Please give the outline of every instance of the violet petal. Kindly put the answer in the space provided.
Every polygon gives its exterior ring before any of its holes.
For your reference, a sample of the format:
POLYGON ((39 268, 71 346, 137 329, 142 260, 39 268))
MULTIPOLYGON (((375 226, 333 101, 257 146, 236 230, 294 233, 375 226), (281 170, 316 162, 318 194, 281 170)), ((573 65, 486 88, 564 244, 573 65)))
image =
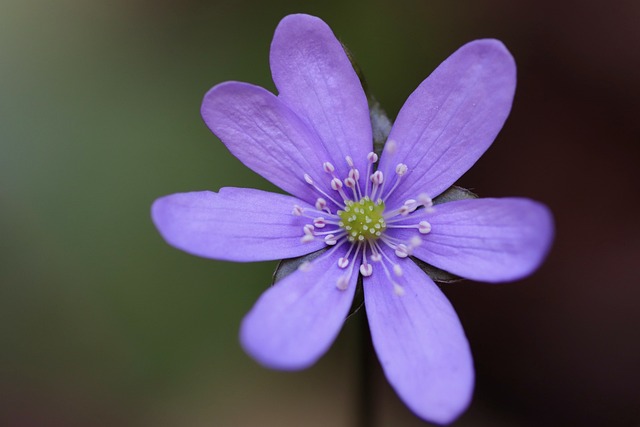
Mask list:
POLYGON ((302 14, 296 14, 285 17, 276 29, 271 47, 270 62, 273 79, 279 92, 279 97, 301 117, 305 118, 321 139, 331 157, 325 160, 332 160, 340 177, 346 177, 349 170, 344 159, 347 155, 351 156, 356 166, 362 173, 367 169, 366 156, 372 149, 372 132, 367 100, 359 79, 341 45, 327 24, 318 18, 302 14))
POLYGON ((339 332, 350 308, 356 286, 358 271, 356 267, 349 278, 346 290, 337 289, 338 278, 347 273, 348 269, 340 269, 337 264, 337 259, 345 253, 342 247, 335 251, 330 251, 286 277, 264 292, 242 322, 240 337, 245 351, 266 367, 285 370, 294 370, 303 369, 314 363, 329 349, 339 332))
MULTIPOLYGON (((435 206, 433 213, 417 213, 412 216, 412 222, 427 220, 431 225, 431 232, 423 237, 423 243, 413 250, 413 255, 426 262, 457 275, 470 279, 488 282, 501 282, 519 279, 530 274, 537 269, 544 259, 550 247, 554 233, 553 218, 547 207, 532 200, 521 198, 508 198, 498 199, 483 198, 456 201, 435 206)), ((406 231, 393 231, 398 238, 407 238, 406 231)))
POLYGON ((213 87, 205 96, 201 110, 202 116, 210 129, 226 145, 230 152, 250 168, 282 189, 303 200, 313 203, 318 196, 305 181, 304 175, 309 174, 316 184, 328 190, 328 179, 321 166, 329 157, 317 136, 294 112, 272 93, 260 87, 245 83, 235 82, 226 82, 213 87))
POLYGON ((432 280, 408 259, 399 262, 403 270, 403 277, 398 279, 404 290, 404 295, 397 295, 392 284, 380 271, 364 280, 365 305, 374 346, 387 379, 406 405, 423 419, 442 424, 450 423, 465 410, 471 400, 474 382, 474 371, 469 345, 459 320, 451 304, 432 280))
POLYGON ((380 161, 380 168, 386 176, 392 177, 397 163, 407 164, 409 172, 389 200, 390 205, 401 203, 424 192, 434 198, 450 186, 475 163, 491 144, 502 127, 510 111, 516 84, 515 64, 511 55, 500 41, 489 39, 472 41, 461 47, 441 64, 408 98, 398 115, 388 139, 395 142, 395 153, 387 144, 380 161))
POLYGON ((206 191, 174 194, 157 199, 152 206, 152 218, 156 226, 166 241, 173 246, 195 255, 214 259, 234 261, 256 261, 271 260, 301 256, 326 246, 321 238, 304 244, 300 242, 307 219, 292 214, 293 205, 297 204, 303 207, 312 207, 292 197, 253 189, 235 188, 224 188, 218 193, 206 191))

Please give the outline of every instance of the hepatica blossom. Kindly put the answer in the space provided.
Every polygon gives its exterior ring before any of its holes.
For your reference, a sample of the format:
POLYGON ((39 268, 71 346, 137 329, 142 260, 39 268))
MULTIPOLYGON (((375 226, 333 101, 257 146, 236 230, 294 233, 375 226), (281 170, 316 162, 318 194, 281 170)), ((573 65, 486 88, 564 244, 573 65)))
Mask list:
POLYGON ((352 304, 358 276, 362 275, 366 311, 375 349, 387 378, 406 405, 420 417, 438 423, 450 423, 467 407, 473 390, 474 370, 468 342, 453 307, 432 280, 413 262, 412 257, 465 278, 493 283, 520 279, 538 268, 550 245, 553 232, 552 217, 544 205, 522 198, 460 200, 433 206, 432 201, 468 170, 492 143, 510 111, 515 88, 515 65, 510 53, 498 40, 477 40, 463 46, 441 64, 410 96, 398 115, 380 158, 373 152, 372 129, 366 96, 349 59, 329 27, 320 19, 306 15, 286 16, 276 29, 270 52, 270 64, 278 95, 251 84, 227 81, 214 87, 205 95, 201 112, 207 125, 239 160, 292 196, 240 188, 174 194, 158 199, 152 207, 152 218, 166 242, 189 253, 213 259, 246 262, 297 257, 326 248, 321 254, 266 290, 242 322, 240 337, 244 349, 263 366, 291 371, 308 367, 324 354, 337 336, 352 304))

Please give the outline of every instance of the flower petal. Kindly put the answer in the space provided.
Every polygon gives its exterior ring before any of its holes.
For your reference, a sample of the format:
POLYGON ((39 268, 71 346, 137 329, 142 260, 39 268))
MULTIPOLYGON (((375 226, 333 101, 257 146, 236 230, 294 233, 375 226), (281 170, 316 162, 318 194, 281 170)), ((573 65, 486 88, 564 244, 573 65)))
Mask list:
POLYGON ((321 239, 307 243, 301 243, 304 225, 309 221, 291 213, 294 204, 304 207, 312 207, 292 197, 253 189, 235 188, 224 188, 218 193, 206 191, 174 194, 157 199, 152 206, 152 217, 156 226, 166 241, 177 248, 198 256, 231 261, 258 261, 280 259, 301 256, 326 246, 321 239))
POLYGON ((374 345, 387 379, 407 406, 419 416, 429 421, 444 424, 451 422, 468 406, 472 395, 474 380, 473 362, 468 343, 459 320, 452 306, 433 281, 410 260, 400 260, 403 271, 404 296, 396 294, 392 285, 384 274, 375 273, 364 281, 365 305, 374 345))
MULTIPOLYGON (((413 255, 428 263, 454 274, 470 279, 489 282, 501 282, 519 279, 532 273, 543 261, 551 245, 554 233, 553 218, 547 207, 532 200, 519 198, 506 198, 502 199, 473 199, 450 202, 435 206, 432 214, 417 213, 412 216, 412 222, 426 220, 431 224, 431 232, 423 238, 423 244, 414 249, 413 255)), ((402 231, 396 237, 406 237, 402 231)))
POLYGON ((413 198, 424 192, 434 198, 450 186, 475 163, 491 144, 502 127, 511 108, 516 82, 515 64, 512 57, 502 43, 496 40, 486 39, 471 42, 463 46, 442 63, 410 96, 400 111, 389 136, 389 141, 395 141, 395 150, 387 149, 383 154, 379 168, 389 178, 393 176, 396 165, 401 162, 407 165, 409 172, 389 200, 392 205, 413 198))
POLYGON ((337 266, 337 260, 344 252, 341 247, 336 251, 330 251, 278 282, 263 294, 242 322, 240 337, 244 350, 262 364, 270 368, 288 370, 304 369, 312 364, 326 352, 338 334, 350 308, 355 291, 358 270, 355 268, 348 280, 347 290, 338 290, 337 285, 338 278, 348 272, 337 266))
POLYGON ((304 174, 309 174, 317 184, 326 188, 329 181, 322 169, 322 164, 329 157, 317 136, 295 113, 274 95, 261 87, 239 82, 226 82, 213 87, 204 97, 201 113, 204 120, 213 133, 220 138, 232 154, 242 161, 245 165, 284 190, 301 199, 313 203, 318 196, 305 181, 304 174))
POLYGON ((363 172, 367 169, 366 156, 372 149, 372 131, 367 100, 358 77, 343 48, 327 24, 318 18, 302 14, 286 16, 276 29, 271 47, 270 62, 274 82, 279 92, 279 97, 314 128, 331 156, 340 178, 346 177, 349 170, 344 160, 347 155, 351 156, 356 166, 363 172))

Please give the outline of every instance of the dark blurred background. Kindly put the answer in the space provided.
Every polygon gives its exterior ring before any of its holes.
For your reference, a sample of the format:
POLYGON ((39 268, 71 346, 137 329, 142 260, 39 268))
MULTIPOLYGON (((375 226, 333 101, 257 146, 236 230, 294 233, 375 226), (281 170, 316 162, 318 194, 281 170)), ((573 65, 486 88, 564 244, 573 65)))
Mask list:
MULTIPOLYGON (((473 349, 478 376, 473 405, 455 426, 640 426, 640 245, 638 173, 640 133, 640 4, 636 1, 467 0, 461 1, 391 0, 300 2, 292 1, 2 0, 0 22, 0 426, 349 426, 355 422, 359 322, 350 320, 328 355, 310 370, 297 373, 271 372, 257 365, 239 349, 237 333, 240 320, 269 282, 275 263, 242 265, 195 258, 165 245, 151 223, 148 209, 155 198, 168 193, 234 186, 273 188, 234 159, 203 124, 198 113, 202 96, 212 85, 230 79, 248 81, 272 89, 267 54, 276 23, 287 13, 305 12, 321 16, 350 48, 366 74, 370 88, 393 118, 410 92, 449 54, 472 38, 495 37, 505 41, 519 67, 519 82, 512 114, 494 146, 460 182, 483 196, 526 196, 545 202, 556 213, 557 239, 546 264, 532 277, 514 284, 491 285, 468 282, 442 286, 459 312, 473 349)), ((377 426, 424 425, 403 406, 379 372, 374 380, 377 426)))

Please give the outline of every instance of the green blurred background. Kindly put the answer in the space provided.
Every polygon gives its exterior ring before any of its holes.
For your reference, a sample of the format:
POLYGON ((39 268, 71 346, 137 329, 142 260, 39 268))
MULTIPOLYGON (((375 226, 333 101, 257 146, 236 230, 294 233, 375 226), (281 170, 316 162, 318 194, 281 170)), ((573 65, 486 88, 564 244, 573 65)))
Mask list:
MULTIPOLYGON (((268 48, 277 22, 288 13, 305 12, 321 16, 353 52, 368 78, 369 86, 393 118, 408 95, 439 62, 465 42, 482 37, 499 37, 510 48, 519 66, 519 84, 512 116, 493 147, 461 183, 484 196, 520 195, 550 204, 556 215, 559 236, 548 261, 537 274, 516 284, 493 286, 468 282, 442 287, 457 308, 474 351, 478 377, 474 404, 455 426, 631 426, 640 423, 640 318, 638 196, 639 125, 640 9, 636 1, 460 1, 392 0, 300 2, 296 1, 1 0, 0 15, 0 426, 350 426, 355 422, 358 320, 350 320, 328 355, 307 372, 283 373, 262 369, 241 351, 237 338, 239 322, 268 284, 276 263, 232 264, 191 257, 164 244, 148 218, 153 199, 169 193, 231 186, 273 188, 234 159, 204 125, 198 113, 202 96, 211 86, 231 78, 273 88, 268 67, 268 48)), ((378 370, 374 380, 377 426, 424 425, 401 404, 378 370)))

